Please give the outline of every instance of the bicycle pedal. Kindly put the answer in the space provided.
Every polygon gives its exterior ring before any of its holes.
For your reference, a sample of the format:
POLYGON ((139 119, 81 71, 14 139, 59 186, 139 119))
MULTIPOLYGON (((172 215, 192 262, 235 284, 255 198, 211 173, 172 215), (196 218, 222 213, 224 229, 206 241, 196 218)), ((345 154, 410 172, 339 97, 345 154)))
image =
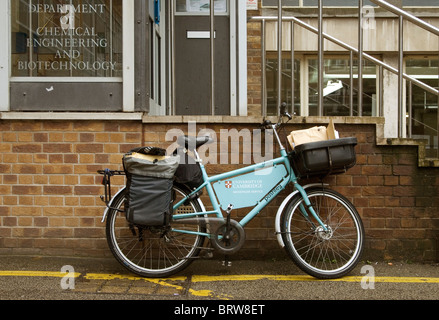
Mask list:
POLYGON ((202 257, 206 259, 210 259, 213 258, 213 254, 210 250, 209 252, 206 252, 205 255, 204 253, 202 257))

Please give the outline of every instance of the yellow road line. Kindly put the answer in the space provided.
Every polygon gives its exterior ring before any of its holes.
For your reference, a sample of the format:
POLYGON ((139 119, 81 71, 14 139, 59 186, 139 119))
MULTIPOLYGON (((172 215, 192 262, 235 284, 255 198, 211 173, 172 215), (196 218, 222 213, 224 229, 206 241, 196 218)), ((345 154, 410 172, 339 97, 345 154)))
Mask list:
MULTIPOLYGON (((193 283, 228 281, 253 281, 260 280, 285 281, 307 282, 312 281, 316 282, 325 281, 348 282, 360 282, 365 278, 362 276, 348 276, 338 279, 320 280, 307 275, 221 275, 217 276, 199 275, 193 275, 190 280, 193 283)), ((173 281, 185 281, 189 279, 183 276, 179 276, 160 279, 147 278, 130 275, 108 274, 89 273, 84 275, 84 278, 90 280, 111 280, 115 279, 138 280, 142 280, 163 285, 179 287, 170 283, 173 281)), ((67 276, 78 278, 82 273, 68 273, 44 271, 0 271, 0 277, 54 277, 61 278, 67 276)), ((374 282, 391 283, 439 283, 439 278, 435 277, 374 277, 374 282)))
POLYGON ((64 273, 60 272, 40 271, 0 271, 0 277, 15 277, 13 276, 20 277, 55 277, 62 278, 66 276, 77 278, 82 274, 78 273, 64 273))
MULTIPOLYGON (((146 278, 142 277, 125 275, 105 274, 100 274, 90 273, 92 274, 87 274, 83 277, 89 280, 111 280, 116 279, 137 280, 141 280, 157 284, 163 286, 170 287, 183 291, 184 289, 183 287, 169 282, 176 281, 185 281, 189 278, 185 277, 173 277, 162 279, 146 278)), ((187 292, 193 296, 202 297, 215 297, 221 299, 227 299, 231 297, 224 295, 219 296, 214 293, 210 290, 196 290, 189 288, 187 292)))
MULTIPOLYGON (((294 281, 298 282, 303 281, 312 281, 316 282, 325 281, 350 282, 361 282, 364 278, 364 276, 348 276, 338 279, 334 279, 320 280, 310 276, 304 275, 225 275, 223 276, 192 276, 191 282, 195 283, 200 282, 234 281, 252 281, 259 280, 288 281, 294 281)), ((439 283, 439 278, 421 277, 374 277, 374 282, 391 283, 439 283)))

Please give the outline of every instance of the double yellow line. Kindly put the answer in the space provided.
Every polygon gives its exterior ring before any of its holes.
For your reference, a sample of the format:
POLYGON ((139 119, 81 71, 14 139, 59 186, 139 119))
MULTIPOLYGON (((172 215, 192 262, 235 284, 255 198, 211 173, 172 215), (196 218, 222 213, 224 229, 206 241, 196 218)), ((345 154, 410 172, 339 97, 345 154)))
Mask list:
MULTIPOLYGON (((281 281, 304 282, 317 282, 321 281, 342 282, 361 282, 364 278, 364 276, 348 276, 337 279, 320 280, 307 275, 226 275, 222 276, 193 276, 191 280, 193 282, 204 282, 227 281, 247 281, 266 280, 281 281)), ((423 277, 374 277, 374 282, 391 283, 439 283, 439 278, 423 277)))
MULTIPOLYGON (((360 282, 365 278, 362 276, 348 276, 338 279, 320 280, 307 275, 220 275, 216 276, 200 275, 195 275, 190 278, 186 277, 174 277, 159 279, 146 278, 130 275, 105 274, 89 273, 82 276, 88 280, 111 280, 120 279, 137 281, 141 280, 157 284, 163 286, 170 287, 183 291, 183 287, 171 282, 180 281, 185 281, 190 280, 191 283, 214 282, 223 282, 227 281, 236 282, 266 280, 279 281, 302 282, 319 282, 323 281, 340 282, 360 282)), ((67 276, 75 278, 79 278, 83 274, 79 273, 67 273, 44 271, 0 271, 0 277, 49 277, 62 278, 67 276)), ((439 283, 439 277, 374 277, 375 283, 419 283, 434 284, 439 283)), ((197 290, 189 289, 187 292, 193 296, 206 297, 214 297, 222 299, 232 298, 226 295, 219 296, 208 290, 197 290)))
MULTIPOLYGON (((298 282, 303 281, 309 282, 310 281, 326 281, 349 282, 360 282, 365 276, 349 276, 337 279, 321 280, 315 278, 307 275, 227 275, 211 276, 195 275, 190 278, 192 283, 207 282, 234 281, 253 281, 262 280, 285 281, 294 281, 298 282)), ((83 274, 77 272, 73 273, 65 273, 53 271, 0 271, 0 277, 43 277, 62 278, 66 276, 78 278, 83 274)), ((145 280, 157 282, 157 283, 165 281, 184 281, 188 279, 187 277, 174 277, 159 279, 146 278, 129 275, 110 274, 102 273, 89 273, 84 275, 84 278, 90 280, 111 280, 115 279, 138 280, 145 280)), ((439 283, 439 278, 429 277, 374 277, 375 282, 392 283, 439 283)))
MULTIPOLYGON (((192 283, 209 282, 234 281, 253 281, 262 280, 285 281, 308 282, 312 281, 316 282, 321 281, 344 282, 361 282, 364 276, 348 276, 338 279, 320 280, 307 275, 220 275, 216 276, 200 275, 195 275, 190 278, 192 283)), ((66 276, 77 278, 81 276, 81 273, 67 273, 47 271, 0 271, 0 277, 51 277, 62 278, 66 276)), ((83 276, 89 280, 111 280, 115 279, 138 280, 145 280, 157 282, 157 283, 165 281, 184 281, 188 279, 187 277, 174 277, 159 279, 146 278, 135 276, 127 275, 90 273, 83 276)), ((383 276, 381 277, 374 277, 375 282, 390 283, 439 283, 439 277, 391 277, 383 276)))
POLYGON ((82 275, 79 273, 63 273, 59 272, 41 271, 0 271, 0 277, 49 277, 62 278, 68 275, 68 276, 72 277, 77 278, 82 275))

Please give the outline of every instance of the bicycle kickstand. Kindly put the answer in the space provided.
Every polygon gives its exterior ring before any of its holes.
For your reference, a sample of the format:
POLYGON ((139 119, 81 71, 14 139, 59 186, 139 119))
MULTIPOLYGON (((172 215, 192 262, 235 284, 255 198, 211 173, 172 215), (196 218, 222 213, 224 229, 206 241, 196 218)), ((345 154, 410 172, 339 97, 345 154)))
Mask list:
MULTIPOLYGON (((226 211, 227 215, 226 226, 227 224, 227 232, 229 232, 230 224, 230 220, 231 212, 233 209, 233 204, 229 204, 229 205, 226 211)), ((227 267, 231 267, 232 265, 232 261, 229 260, 229 256, 227 255, 225 255, 225 258, 223 262, 223 266, 227 267)))
POLYGON ((222 264, 225 267, 231 267, 232 265, 232 261, 229 260, 229 256, 227 255, 225 255, 225 258, 222 264))

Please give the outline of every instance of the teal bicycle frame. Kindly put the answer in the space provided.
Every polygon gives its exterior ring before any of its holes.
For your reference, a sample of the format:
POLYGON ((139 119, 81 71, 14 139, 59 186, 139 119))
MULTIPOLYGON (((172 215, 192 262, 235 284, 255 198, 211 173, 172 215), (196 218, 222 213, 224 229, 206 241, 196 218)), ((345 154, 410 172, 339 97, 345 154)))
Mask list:
MULTIPOLYGON (((228 179, 238 178, 243 175, 247 178, 256 179, 260 179, 263 184, 268 182, 274 176, 280 178, 273 183, 272 180, 268 192, 263 194, 255 204, 250 206, 243 204, 240 208, 249 207, 254 208, 243 218, 238 222, 243 228, 247 224, 278 195, 284 190, 289 183, 293 183, 294 187, 301 195, 307 208, 301 204, 300 209, 306 219, 310 220, 308 212, 312 215, 325 232, 327 228, 317 214, 311 204, 304 188, 298 182, 296 174, 291 166, 289 157, 279 138, 273 124, 273 131, 280 146, 281 157, 210 177, 209 177, 203 164, 195 149, 194 152, 196 159, 199 163, 203 176, 204 183, 188 195, 173 206, 174 212, 189 199, 205 188, 212 204, 214 210, 200 212, 174 215, 172 220, 177 221, 190 218, 212 216, 216 218, 224 218, 221 208, 225 209, 226 206, 231 205, 236 201, 240 201, 243 196, 226 194, 221 197, 229 203, 220 203, 217 198, 219 197, 218 186, 228 179), (263 175, 257 174, 263 170, 270 170, 270 175, 263 173, 263 175), (217 186, 217 190, 214 190, 213 184, 217 186)), ((174 232, 194 234, 210 237, 210 234, 206 233, 183 230, 173 228, 174 232)))

